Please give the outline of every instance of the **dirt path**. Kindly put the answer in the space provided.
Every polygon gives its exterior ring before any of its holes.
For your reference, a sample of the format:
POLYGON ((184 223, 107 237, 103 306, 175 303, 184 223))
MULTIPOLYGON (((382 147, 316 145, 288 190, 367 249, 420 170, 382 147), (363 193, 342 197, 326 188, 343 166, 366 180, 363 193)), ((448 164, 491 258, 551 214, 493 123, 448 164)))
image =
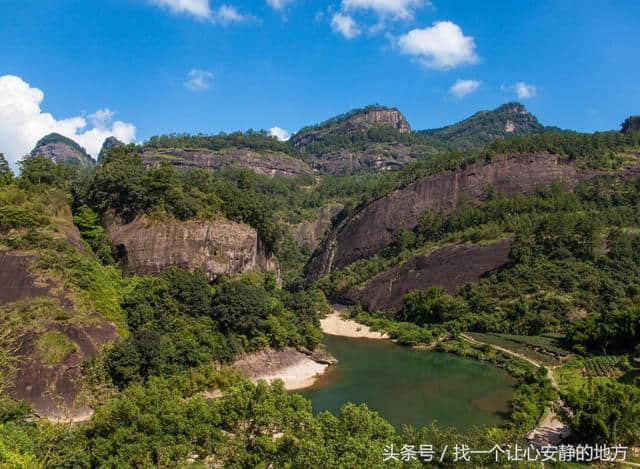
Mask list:
MULTIPOLYGON (((557 445, 570 434, 570 430, 559 418, 552 406, 546 410, 542 419, 534 429, 527 435, 527 439, 534 445, 538 447, 549 445, 557 445)), ((460 334, 460 337, 469 342, 476 345, 486 345, 494 349, 523 360, 539 368, 543 365, 521 354, 499 346, 482 342, 472 337, 465 334, 460 334)), ((560 390, 552 368, 547 367, 547 377, 550 379, 552 387, 556 390, 560 390)), ((562 401, 557 401, 555 404, 562 405, 562 401)))

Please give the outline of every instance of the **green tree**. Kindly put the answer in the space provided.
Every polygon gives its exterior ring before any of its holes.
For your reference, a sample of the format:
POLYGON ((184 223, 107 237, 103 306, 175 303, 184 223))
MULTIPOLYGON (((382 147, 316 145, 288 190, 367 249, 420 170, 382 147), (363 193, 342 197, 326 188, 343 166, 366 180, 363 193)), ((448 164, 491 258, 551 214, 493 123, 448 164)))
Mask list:
POLYGON ((640 442, 640 389, 633 385, 627 385, 615 382, 599 383, 591 382, 578 389, 573 389, 561 394, 566 407, 561 413, 563 420, 567 422, 574 435, 574 439, 584 444, 619 444, 632 446, 640 442))
POLYGON ((213 317, 218 321, 223 331, 239 333, 251 337, 258 335, 264 326, 264 322, 272 311, 272 304, 264 288, 255 285, 243 280, 226 282, 220 286, 213 299, 212 306, 213 317))
POLYGON ((13 174, 6 159, 5 158, 3 153, 0 153, 0 186, 8 184, 13 180, 13 174))

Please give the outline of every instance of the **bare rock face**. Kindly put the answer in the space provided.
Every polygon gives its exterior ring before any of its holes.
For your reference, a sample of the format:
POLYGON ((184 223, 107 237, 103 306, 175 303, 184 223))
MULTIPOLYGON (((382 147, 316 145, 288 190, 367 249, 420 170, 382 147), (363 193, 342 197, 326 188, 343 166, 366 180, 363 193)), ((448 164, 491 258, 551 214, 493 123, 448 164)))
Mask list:
POLYGON ((53 133, 47 135, 38 141, 31 153, 32 156, 43 156, 51 160, 57 164, 68 164, 84 166, 94 166, 94 161, 85 150, 72 140, 57 133, 53 133))
POLYGON ((78 400, 83 380, 81 364, 95 355, 101 346, 117 341, 116 327, 101 316, 95 313, 78 317, 74 312, 73 296, 67 292, 53 278, 45 278, 29 271, 39 257, 35 255, 29 255, 16 251, 0 251, 0 325, 11 328, 14 334, 15 355, 18 359, 12 386, 8 391, 14 398, 29 401, 38 414, 54 418, 73 419, 86 417, 92 411, 78 400), (46 335, 54 333, 69 345, 69 350, 54 362, 44 360, 41 342, 46 335), (4 322, 12 317, 30 315, 32 301, 45 301, 49 308, 59 312, 38 315, 25 324, 7 326, 4 322))
POLYGON ((313 168, 323 173, 335 174, 340 173, 346 174, 355 172, 361 170, 370 170, 381 171, 399 169, 407 163, 413 161, 419 156, 424 156, 424 153, 418 152, 414 153, 415 147, 398 143, 390 144, 377 144, 371 148, 361 152, 353 152, 346 150, 333 151, 316 156, 309 156, 309 162, 313 168))
POLYGON ((411 133, 411 127, 403 115, 396 109, 381 109, 379 110, 372 110, 357 114, 346 121, 344 127, 345 131, 365 130, 372 125, 386 125, 391 126, 398 130, 401 133, 411 133))
POLYGON ((211 170, 215 170, 231 168, 238 168, 249 169, 257 173, 269 176, 279 176, 294 177, 306 174, 310 174, 314 171, 304 162, 281 152, 264 151, 259 153, 249 149, 227 149, 216 151, 205 149, 161 149, 145 148, 142 155, 144 163, 149 166, 157 166, 163 163, 168 163, 177 168, 185 170, 197 168, 211 170))
MULTIPOLYGON (((321 124, 303 129, 292 137, 291 141, 295 148, 308 154, 308 161, 314 169, 326 173, 351 173, 362 169, 373 170, 382 170, 397 169, 414 158, 415 148, 398 142, 390 143, 378 143, 367 145, 365 149, 350 150, 335 142, 335 137, 343 137, 349 134, 366 132, 373 127, 390 127, 401 133, 411 133, 411 127, 403 115, 397 109, 378 106, 370 106, 363 109, 355 110, 341 116, 335 117, 321 124), (328 148, 322 145, 320 150, 314 143, 321 144, 330 142, 328 148)), ((424 149, 419 149, 417 153, 424 154, 424 149)))
POLYGON ((434 286, 441 286, 451 293, 455 293, 458 288, 468 283, 476 282, 484 275, 508 263, 512 240, 506 239, 487 245, 476 244, 468 245, 460 244, 442 247, 424 255, 416 256, 399 265, 380 274, 347 296, 350 301, 361 304, 370 311, 385 309, 399 311, 402 307, 402 296, 410 291, 418 289, 427 289, 434 286))
POLYGON ((324 237, 331 225, 332 218, 342 209, 342 205, 338 204, 329 204, 321 207, 318 211, 316 219, 312 221, 304 221, 296 225, 290 226, 293 237, 300 246, 307 246, 313 251, 324 237))
POLYGON ((158 274, 170 266, 176 266, 189 271, 201 268, 211 280, 222 275, 229 275, 255 270, 275 273, 279 279, 279 267, 276 259, 265 251, 254 229, 246 225, 223 219, 211 221, 155 221, 145 217, 140 217, 126 225, 112 224, 107 229, 117 255, 118 261, 125 273, 148 274, 158 274))
POLYGON ((489 185, 505 196, 519 194, 530 194, 555 182, 571 190, 581 180, 594 175, 586 172, 578 172, 573 164, 566 163, 551 155, 496 156, 491 162, 479 161, 462 170, 444 172, 421 179, 372 202, 338 224, 323 242, 318 253, 312 258, 307 266, 307 273, 312 280, 319 278, 334 269, 343 267, 358 259, 375 255, 394 241, 394 232, 400 228, 413 229, 418 223, 423 212, 427 210, 450 212, 464 200, 479 204, 483 200, 489 185))

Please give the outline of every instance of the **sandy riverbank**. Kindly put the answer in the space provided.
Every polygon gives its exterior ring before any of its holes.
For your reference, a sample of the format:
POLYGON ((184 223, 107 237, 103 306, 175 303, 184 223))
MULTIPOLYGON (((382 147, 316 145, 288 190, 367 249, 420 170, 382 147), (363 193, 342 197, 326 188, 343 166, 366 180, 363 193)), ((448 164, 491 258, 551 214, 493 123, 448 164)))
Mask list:
POLYGON ((320 321, 322 330, 325 334, 348 337, 355 338, 384 339, 390 339, 387 334, 371 330, 368 326, 362 325, 352 320, 348 320, 341 317, 339 312, 335 311, 320 321))
POLYGON ((261 380, 269 382, 279 379, 283 381, 286 390, 297 390, 312 386, 319 375, 323 374, 329 365, 312 360, 309 356, 291 347, 282 350, 269 349, 247 355, 234 363, 233 367, 241 372, 254 382, 261 380))

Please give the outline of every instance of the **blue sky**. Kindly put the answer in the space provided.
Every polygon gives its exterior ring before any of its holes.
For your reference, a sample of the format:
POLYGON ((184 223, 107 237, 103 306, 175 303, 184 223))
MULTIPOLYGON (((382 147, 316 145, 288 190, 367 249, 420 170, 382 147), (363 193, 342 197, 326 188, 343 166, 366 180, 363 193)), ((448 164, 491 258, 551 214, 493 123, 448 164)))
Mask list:
POLYGON ((519 100, 545 124, 586 131, 617 128, 626 116, 640 113, 640 61, 640 1, 581 0, 480 1, 446 0, 339 0, 331 2, 303 0, 1 0, 0 5, 0 115, 0 148, 14 161, 40 130, 64 130, 93 152, 105 135, 111 132, 136 141, 166 132, 212 132, 279 127, 292 131, 356 107, 376 102, 400 108, 415 129, 439 127, 508 101, 519 100), (19 113, 23 119, 8 124, 19 113))

